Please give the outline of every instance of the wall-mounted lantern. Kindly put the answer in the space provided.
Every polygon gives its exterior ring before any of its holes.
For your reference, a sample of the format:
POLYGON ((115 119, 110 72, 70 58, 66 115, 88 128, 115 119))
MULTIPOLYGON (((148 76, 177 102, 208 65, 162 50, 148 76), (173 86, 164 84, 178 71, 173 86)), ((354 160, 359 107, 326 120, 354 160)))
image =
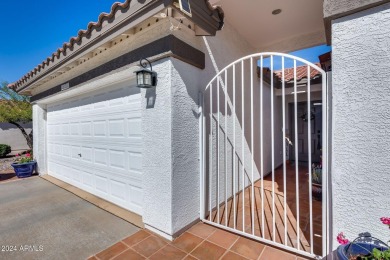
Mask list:
POLYGON ((152 70, 152 66, 149 60, 145 59, 141 59, 140 61, 140 65, 142 69, 135 71, 137 79, 137 87, 142 88, 150 88, 156 86, 157 82, 157 73, 152 70), (150 69, 147 68, 148 64, 150 67, 150 69))

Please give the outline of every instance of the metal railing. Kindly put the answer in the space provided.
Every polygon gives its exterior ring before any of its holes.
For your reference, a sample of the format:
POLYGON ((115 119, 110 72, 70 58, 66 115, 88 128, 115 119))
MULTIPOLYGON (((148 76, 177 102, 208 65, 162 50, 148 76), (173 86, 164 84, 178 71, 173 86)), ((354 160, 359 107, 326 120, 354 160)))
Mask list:
POLYGON ((327 177, 322 178, 322 202, 313 201, 312 190, 312 135, 313 135, 311 118, 312 104, 312 71, 317 71, 317 85, 321 85, 321 94, 317 93, 322 103, 322 176, 327 176, 327 96, 326 73, 318 66, 300 58, 286 54, 267 52, 244 57, 232 63, 219 72, 210 82, 200 96, 200 158, 201 180, 200 217, 204 222, 259 241, 310 257, 327 254, 327 177), (307 104, 307 163, 300 163, 299 151, 298 128, 298 105, 301 101, 307 104), (287 129, 293 133, 293 154, 294 167, 287 164, 287 129), (304 214, 309 215, 308 228, 302 229, 302 204, 307 205, 304 214), (322 236, 321 245, 315 245, 314 232, 314 224, 323 228, 316 236, 322 236), (317 223, 313 223, 313 203, 321 208, 322 216, 315 215, 317 223), (293 77, 286 78, 286 61, 292 64, 293 77), (300 81, 298 86, 298 63, 305 67, 306 75, 299 75, 300 81), (275 180, 282 182, 277 185, 283 188, 276 191, 275 180), (302 178, 308 178, 308 184, 300 184, 302 178), (275 76, 276 61, 280 63, 277 71, 279 76, 275 76), (293 111, 287 112, 289 102, 293 107, 293 111), (302 194, 308 195, 305 201, 302 194), (295 183, 291 183, 291 179, 295 179, 295 183), (306 76, 306 82, 301 83, 306 76), (308 174, 302 176, 302 171, 308 174))

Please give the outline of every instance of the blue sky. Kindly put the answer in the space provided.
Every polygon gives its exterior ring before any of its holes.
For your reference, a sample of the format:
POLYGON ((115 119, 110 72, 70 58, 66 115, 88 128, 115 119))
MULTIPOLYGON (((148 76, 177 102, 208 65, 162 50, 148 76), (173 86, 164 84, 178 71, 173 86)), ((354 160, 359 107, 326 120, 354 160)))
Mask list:
MULTIPOLYGON (((324 45, 322 45, 302 50, 291 52, 290 54, 304 59, 313 63, 319 62, 318 56, 325 53, 330 51, 332 47, 324 45)), ((280 57, 275 57, 274 60, 274 70, 280 70, 282 66, 282 62, 280 57)), ((294 66, 293 61, 294 60, 289 59, 285 59, 285 68, 289 68, 294 66)), ((264 58, 263 65, 265 67, 270 67, 270 62, 269 58, 265 59, 264 58)), ((302 63, 298 62, 297 61, 297 66, 303 65, 302 63)))
POLYGON ((0 31, 2 35, 0 42, 0 81, 6 81, 11 82, 16 81, 43 61, 72 37, 77 35, 78 30, 86 28, 89 21, 98 21, 98 15, 102 12, 110 12, 111 6, 116 0, 82 0, 58 1, 40 0, 36 1, 26 0, 13 1, 3 0, 0 3, 0 9, 2 13, 0 17, 0 31))
MULTIPOLYGON (((0 29, 2 36, 0 42, 0 81, 14 82, 38 65, 72 37, 75 36, 80 29, 85 29, 90 21, 97 21, 98 15, 102 12, 109 12, 111 7, 115 0, 72 0, 65 2, 59 2, 46 0, 32 1, 31 0, 9 1, 4 0, 0 2, 0 10, 4 11, 0 17, 0 29)), ((293 54, 314 62, 318 61, 318 55, 327 52, 330 48, 326 46, 320 46, 309 50, 294 52, 293 54)), ((275 69, 279 68, 275 63, 275 69)))

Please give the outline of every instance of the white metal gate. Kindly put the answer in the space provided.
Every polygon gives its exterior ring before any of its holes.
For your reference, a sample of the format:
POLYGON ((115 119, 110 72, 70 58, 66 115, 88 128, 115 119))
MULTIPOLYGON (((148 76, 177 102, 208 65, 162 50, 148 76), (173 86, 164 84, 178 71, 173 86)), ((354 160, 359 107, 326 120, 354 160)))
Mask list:
POLYGON ((202 220, 207 223, 293 252, 312 257, 327 254, 327 192, 328 188, 327 165, 327 94, 326 73, 318 66, 305 60, 286 54, 268 52, 251 55, 235 61, 219 72, 210 82, 201 96, 200 139, 201 198, 200 203, 202 220), (322 182, 322 202, 320 195, 313 199, 313 193, 318 195, 320 186, 311 186, 314 179, 322 182), (312 157, 316 152, 322 154, 322 161, 312 157))

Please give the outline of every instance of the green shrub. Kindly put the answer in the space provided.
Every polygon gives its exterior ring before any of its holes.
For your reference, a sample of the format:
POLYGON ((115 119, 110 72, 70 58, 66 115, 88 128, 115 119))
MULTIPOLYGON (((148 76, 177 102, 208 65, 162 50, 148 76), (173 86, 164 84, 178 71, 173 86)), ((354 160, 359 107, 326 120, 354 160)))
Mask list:
POLYGON ((0 144, 0 157, 4 157, 11 152, 11 147, 8 145, 4 144, 0 144))

